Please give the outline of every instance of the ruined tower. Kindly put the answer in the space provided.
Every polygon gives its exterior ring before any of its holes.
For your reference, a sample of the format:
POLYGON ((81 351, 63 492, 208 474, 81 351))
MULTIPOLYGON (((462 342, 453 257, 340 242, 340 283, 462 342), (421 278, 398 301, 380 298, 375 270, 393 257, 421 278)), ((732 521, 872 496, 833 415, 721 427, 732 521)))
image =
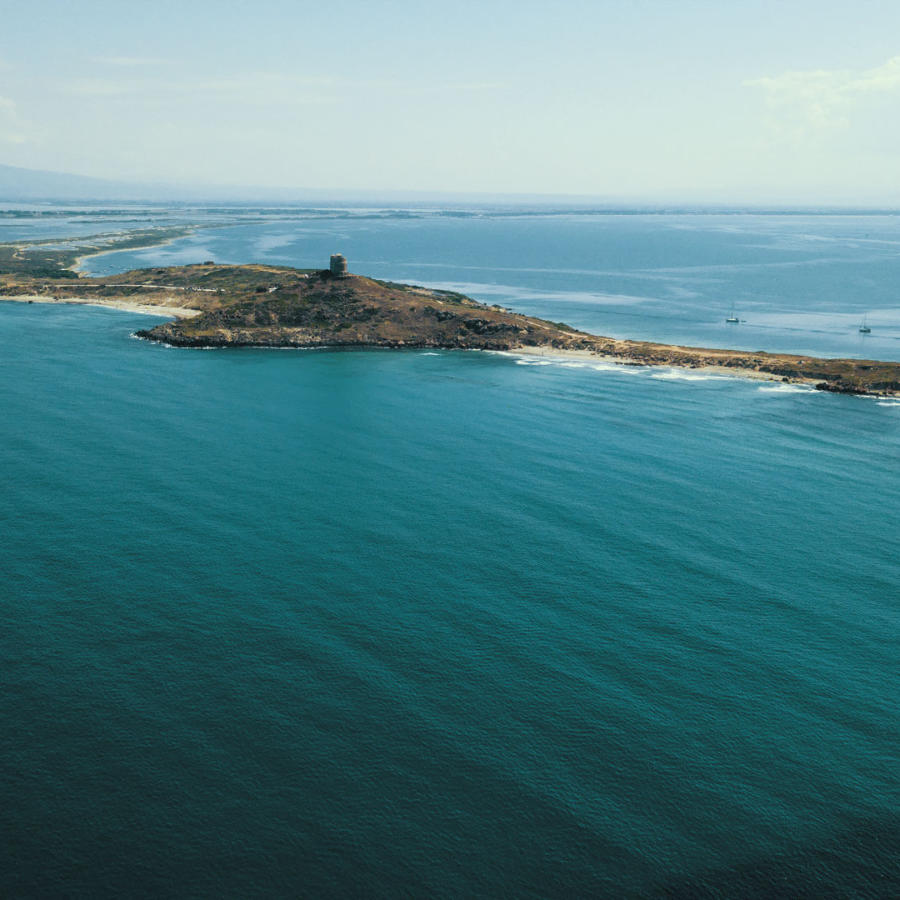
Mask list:
POLYGON ((330 258, 330 271, 334 277, 343 277, 348 274, 346 258, 338 252, 337 254, 332 254, 330 258))

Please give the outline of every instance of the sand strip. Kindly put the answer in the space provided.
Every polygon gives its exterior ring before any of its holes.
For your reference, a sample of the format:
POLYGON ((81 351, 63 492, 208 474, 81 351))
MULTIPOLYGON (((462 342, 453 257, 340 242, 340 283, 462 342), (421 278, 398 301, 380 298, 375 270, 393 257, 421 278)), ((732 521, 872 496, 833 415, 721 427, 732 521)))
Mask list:
POLYGON ((10 296, 0 295, 0 301, 30 303, 76 305, 82 305, 112 308, 129 312, 171 318, 189 318, 200 314, 200 310, 170 305, 160 305, 94 297, 74 298, 60 298, 44 295, 18 295, 10 296))
MULTIPOLYGON (((200 226, 194 226, 185 229, 185 233, 156 242, 150 242, 141 246, 127 247, 116 246, 113 238, 108 247, 99 249, 77 256, 72 264, 66 268, 82 277, 89 277, 82 270, 83 263, 88 259, 106 255, 117 252, 134 252, 168 246, 179 240, 196 232, 200 226)), ((120 234, 126 236, 130 233, 125 230, 120 234)))

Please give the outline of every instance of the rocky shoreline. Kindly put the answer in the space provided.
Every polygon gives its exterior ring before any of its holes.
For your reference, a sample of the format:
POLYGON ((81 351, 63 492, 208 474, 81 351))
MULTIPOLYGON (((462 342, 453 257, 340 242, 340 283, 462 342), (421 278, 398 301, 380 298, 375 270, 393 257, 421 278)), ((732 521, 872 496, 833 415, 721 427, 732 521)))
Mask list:
POLYGON ((138 332, 137 336, 179 347, 451 349, 586 355, 596 360, 624 364, 712 370, 726 374, 808 385, 832 393, 894 396, 900 393, 900 363, 679 346, 618 339, 589 334, 565 325, 514 313, 499 306, 489 306, 459 294, 385 282, 354 275, 334 277, 327 271, 298 273, 293 270, 270 269, 270 283, 255 288, 256 293, 213 306, 190 320, 181 319, 138 332))
MULTIPOLYGON (((585 342, 582 346, 532 345, 485 341, 473 346, 469 341, 399 340, 366 341, 331 339, 324 342, 320 336, 288 334, 269 337, 236 334, 207 337, 163 334, 158 328, 135 332, 136 337, 178 348, 209 349, 237 348, 290 349, 478 350, 532 355, 535 351, 548 350, 554 356, 590 360, 628 366, 677 368, 784 383, 809 385, 817 390, 840 394, 892 397, 900 395, 900 364, 873 361, 777 356, 770 362, 760 359, 762 354, 743 355, 736 352, 725 358, 713 355, 706 348, 677 348, 676 352, 644 351, 628 342, 613 342, 625 344, 624 349, 604 343, 596 345, 585 342), (859 381, 857 369, 874 369, 885 375, 877 381, 859 381)), ((655 345, 667 349, 668 345, 655 345)))
POLYGON ((15 275, 0 276, 0 296, 32 302, 87 303, 176 316, 175 320, 135 332, 138 337, 177 347, 450 349, 585 355, 596 360, 622 364, 713 370, 727 374, 809 385, 831 393, 900 396, 900 363, 691 347, 610 338, 586 333, 561 323, 518 314, 500 306, 484 304, 457 293, 377 280, 358 275, 263 265, 224 266, 209 262, 196 265, 137 270, 101 278, 83 278, 15 275))

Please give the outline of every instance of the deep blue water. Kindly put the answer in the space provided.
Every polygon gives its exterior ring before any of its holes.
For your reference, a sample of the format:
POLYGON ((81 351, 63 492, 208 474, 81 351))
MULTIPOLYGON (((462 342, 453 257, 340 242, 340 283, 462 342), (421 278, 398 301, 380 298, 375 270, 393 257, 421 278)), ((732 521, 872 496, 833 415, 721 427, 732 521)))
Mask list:
MULTIPOLYGON (((0 893, 7 896, 673 896, 892 897, 900 893, 897 636, 900 572, 900 404, 749 382, 473 353, 174 350, 134 340, 129 334, 153 319, 108 310, 0 303, 1 518, 0 690, 0 893)), ((510 279, 520 303, 548 315, 560 306, 612 324, 651 305, 666 328, 690 328, 659 298, 619 306, 551 295, 582 275, 525 273, 550 256, 547 221, 510 279)), ((356 264, 355 270, 409 278, 446 253, 434 280, 461 283, 460 243, 423 243, 430 223, 408 228, 402 257, 356 264)), ((267 226, 238 227, 203 237, 218 258, 255 255, 267 226)), ((645 264, 666 263, 701 237, 663 224, 645 264)), ((349 239, 338 249, 327 230, 279 257, 319 259, 329 247, 363 260, 349 239)), ((489 225, 475 221, 472 265, 516 257, 503 241, 477 255, 489 225)), ((565 220, 559 240, 561 267, 588 268, 585 260, 564 257, 576 224, 565 220)), ((192 239, 151 256, 199 255, 192 239)), ((857 292, 845 302, 854 310, 882 305, 857 292)), ((376 248, 388 239, 374 229, 359 246, 376 248)), ((877 282, 885 311, 893 286, 877 282)), ((798 294, 816 292, 794 271, 798 294)))

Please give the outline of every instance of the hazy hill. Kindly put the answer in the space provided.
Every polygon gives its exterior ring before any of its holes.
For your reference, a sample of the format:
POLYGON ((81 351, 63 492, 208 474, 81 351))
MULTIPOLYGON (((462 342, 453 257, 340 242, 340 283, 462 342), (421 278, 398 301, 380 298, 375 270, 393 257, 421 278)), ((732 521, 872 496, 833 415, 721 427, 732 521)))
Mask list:
POLYGON ((436 191, 400 191, 324 188, 271 187, 141 182, 133 182, 10 166, 0 164, 0 202, 73 201, 159 202, 163 203, 198 202, 272 203, 299 204, 310 203, 411 205, 441 203, 482 205, 486 203, 517 206, 521 205, 579 207, 586 205, 595 206, 604 202, 596 198, 554 197, 539 195, 498 195, 479 193, 452 193, 436 191))
MULTIPOLYGON (((284 192, 270 189, 232 188, 210 185, 183 185, 160 183, 141 183, 0 165, 0 202, 60 201, 173 202, 188 202, 232 200, 254 202, 269 202, 283 198, 284 192)), ((295 198, 300 192, 294 191, 295 198)))
POLYGON ((0 201, 73 200, 118 200, 141 199, 149 189, 145 186, 68 174, 0 165, 0 201))

